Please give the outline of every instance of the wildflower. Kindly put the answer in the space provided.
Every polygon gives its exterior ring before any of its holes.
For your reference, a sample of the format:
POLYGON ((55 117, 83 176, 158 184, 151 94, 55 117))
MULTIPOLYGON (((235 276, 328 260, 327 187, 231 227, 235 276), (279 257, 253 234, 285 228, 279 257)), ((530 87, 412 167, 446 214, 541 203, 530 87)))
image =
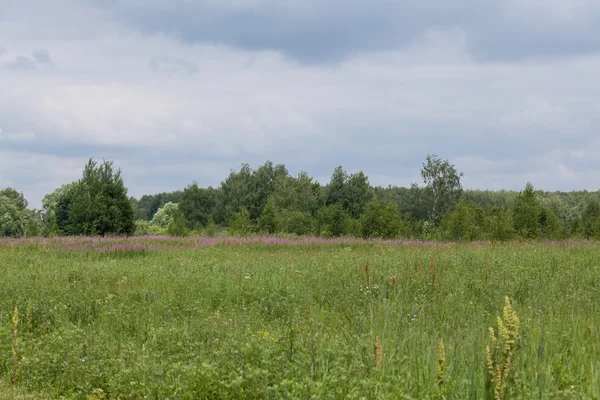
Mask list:
POLYGON ((499 338, 496 335, 493 328, 489 328, 490 339, 491 345, 486 346, 486 357, 488 373, 490 377, 490 383, 493 389, 494 399, 503 399, 508 383, 514 352, 515 345, 518 338, 519 320, 516 314, 512 309, 509 298, 505 296, 505 305, 503 311, 503 318, 497 317, 499 338))

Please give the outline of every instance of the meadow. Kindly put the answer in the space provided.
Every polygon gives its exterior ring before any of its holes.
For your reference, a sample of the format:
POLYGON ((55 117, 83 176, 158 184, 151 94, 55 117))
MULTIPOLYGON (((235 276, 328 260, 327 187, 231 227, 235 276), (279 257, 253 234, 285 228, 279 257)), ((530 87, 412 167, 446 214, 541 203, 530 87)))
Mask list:
POLYGON ((128 239, 76 238, 0 240, 0 399, 367 399, 533 399, 600 399, 600 244, 592 242, 466 244, 303 238, 192 238, 145 237, 128 239))

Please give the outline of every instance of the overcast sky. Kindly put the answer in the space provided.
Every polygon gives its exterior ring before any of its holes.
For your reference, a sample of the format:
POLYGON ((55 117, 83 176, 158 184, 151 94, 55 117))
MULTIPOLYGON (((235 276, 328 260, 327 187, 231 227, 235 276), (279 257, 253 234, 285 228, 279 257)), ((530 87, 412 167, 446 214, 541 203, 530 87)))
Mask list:
POLYGON ((596 0, 414 0, 52 0, 0 1, 0 188, 8 186, 24 192, 31 204, 39 208, 43 196, 63 184, 78 179, 88 158, 112 160, 121 168, 131 196, 181 189, 194 180, 203 186, 216 185, 244 161, 256 167, 267 160, 286 164, 292 174, 304 170, 325 184, 338 164, 350 172, 364 170, 373 185, 408 185, 419 180, 419 169, 428 152, 450 160, 464 174, 463 185, 468 188, 522 189, 528 181, 545 190, 600 189, 600 2, 596 0))

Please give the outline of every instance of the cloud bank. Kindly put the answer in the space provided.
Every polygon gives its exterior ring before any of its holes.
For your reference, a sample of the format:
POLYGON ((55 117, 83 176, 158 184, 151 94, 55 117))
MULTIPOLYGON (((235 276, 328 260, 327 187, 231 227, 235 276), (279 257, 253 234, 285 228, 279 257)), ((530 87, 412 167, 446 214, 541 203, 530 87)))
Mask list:
POLYGON ((122 168, 131 195, 179 189, 194 180, 203 185, 216 185, 241 163, 261 164, 268 159, 286 164, 292 173, 304 170, 325 183, 337 164, 350 171, 364 170, 373 184, 407 185, 418 181, 419 168, 428 152, 451 160, 465 175, 465 188, 521 189, 528 180, 544 190, 598 189, 600 174, 599 104, 600 84, 600 7, 596 1, 507 1, 482 4, 473 0, 409 2, 381 1, 244 0, 191 2, 183 0, 168 2, 130 0, 31 2, 8 5, 0 14, 0 185, 22 190, 33 205, 38 207, 44 194, 78 177, 88 157, 111 159, 122 168))

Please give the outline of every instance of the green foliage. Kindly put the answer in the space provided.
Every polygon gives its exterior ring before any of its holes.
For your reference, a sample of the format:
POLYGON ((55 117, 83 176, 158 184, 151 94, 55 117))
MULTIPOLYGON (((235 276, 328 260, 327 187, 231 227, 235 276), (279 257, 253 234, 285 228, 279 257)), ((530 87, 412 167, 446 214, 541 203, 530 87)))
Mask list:
POLYGON ((497 207, 489 208, 484 216, 482 228, 482 239, 497 242, 505 242, 514 239, 516 234, 512 217, 512 213, 503 208, 497 207))
POLYGON ((216 190, 211 187, 207 188, 208 189, 200 188, 195 182, 184 189, 182 198, 179 204, 179 208, 190 225, 193 226, 198 223, 204 226, 207 224, 213 213, 217 200, 217 195, 216 190))
POLYGON ((541 237, 541 220, 543 209, 535 192, 531 183, 527 183, 525 190, 520 193, 516 198, 513 204, 512 210, 513 214, 513 220, 515 231, 522 237, 526 239, 533 239, 541 237))
POLYGON ((306 212, 294 211, 283 210, 281 213, 281 228, 282 232, 295 234, 300 235, 308 235, 313 234, 314 228, 314 220, 310 214, 306 212))
POLYGON ((542 209, 540 220, 542 232, 542 236, 548 239, 557 240, 564 239, 568 237, 568 232, 566 228, 562 225, 554 209, 542 209))
POLYGON ((259 231, 264 233, 269 234, 277 233, 281 224, 281 220, 276 206, 272 197, 270 197, 267 202, 259 219, 258 223, 258 227, 259 231))
POLYGON ((595 238, 600 237, 600 231, 597 231, 597 226, 596 222, 600 216, 600 200, 596 197, 590 197, 587 201, 585 209, 582 216, 583 228, 583 232, 586 238, 595 238))
POLYGON ((189 236, 189 230, 187 227, 185 218, 181 215, 178 215, 170 219, 167 227, 166 232, 169 236, 175 236, 184 237, 189 236))
POLYGON ((369 184, 368 179, 363 172, 349 175, 339 166, 334 171, 329 184, 326 189, 327 195, 326 205, 332 205, 339 204, 349 214, 351 218, 358 219, 362 214, 367 204, 373 197, 373 190, 369 184))
POLYGON ((171 221, 183 215, 179 209, 179 205, 175 203, 168 202, 156 212, 150 223, 152 225, 154 225, 164 229, 166 229, 171 221))
POLYGON ((326 205, 341 204, 345 203, 345 189, 347 178, 347 174, 341 166, 337 166, 333 172, 330 182, 326 188, 327 197, 326 201, 326 205))
POLYGON ((21 209, 18 203, 14 201, 14 199, 0 194, 0 237, 22 237, 26 233, 27 227, 31 219, 27 210, 21 209))
POLYGON ((429 221, 435 224, 439 224, 444 216, 454 208, 459 201, 463 192, 460 180, 463 174, 457 172, 456 168, 446 160, 441 159, 435 155, 429 154, 421 170, 421 176, 426 186, 425 196, 426 207, 429 221))
POLYGON ((232 171, 229 176, 221 185, 223 200, 221 206, 223 209, 223 214, 230 220, 231 216, 239 212, 244 208, 247 210, 252 221, 257 221, 261 214, 268 198, 275 192, 275 182, 289 175, 284 165, 278 165, 274 167, 272 163, 268 160, 264 165, 253 171, 248 164, 242 164, 240 171, 232 171))
POLYGON ((407 223, 402 219, 397 205, 392 202, 376 199, 367 204, 365 211, 361 218, 362 236, 366 238, 379 237, 379 238, 390 239, 399 236, 408 236, 409 229, 407 223))
POLYGON ((361 237, 362 233, 362 225, 360 220, 358 220, 351 218, 347 218, 344 222, 343 235, 346 237, 351 237, 356 238, 361 237))
POLYGON ((51 195, 46 197, 44 207, 47 211, 48 219, 50 223, 48 230, 51 234, 54 230, 63 235, 92 235, 119 234, 132 234, 135 228, 132 206, 122 179, 120 170, 114 171, 112 162, 105 161, 99 165, 91 159, 84 168, 82 178, 74 184, 64 186, 51 195))
MULTIPOLYGON (((42 212, 28 210, 17 218, 13 210, 4 213, 4 233, 16 236, 44 235, 49 236, 144 232, 151 234, 165 234, 170 222, 182 216, 187 227, 199 234, 206 231, 211 236, 217 233, 217 225, 234 227, 230 231, 246 235, 255 231, 272 234, 282 232, 303 235, 312 234, 326 236, 413 237, 425 240, 481 240, 504 241, 522 238, 531 239, 600 238, 600 192, 579 191, 566 193, 534 191, 530 184, 520 193, 505 191, 462 190, 460 180, 462 176, 450 162, 429 154, 420 172, 426 187, 415 184, 408 188, 390 186, 372 188, 363 172, 349 174, 340 167, 335 169, 328 185, 323 187, 304 172, 292 177, 284 165, 274 165, 269 161, 255 170, 244 163, 238 171, 232 171, 219 188, 201 188, 194 182, 182 191, 126 199, 126 191, 119 172, 114 173, 111 162, 98 165, 91 160, 84 170, 84 177, 79 181, 65 185, 44 197, 42 212), (140 220, 152 221, 147 227, 131 222, 131 212, 140 220), (388 210, 379 202, 377 207, 366 210, 373 199, 386 202, 388 210), (387 213, 398 215, 398 218, 381 217, 387 213)), ((23 194, 9 188, 1 191, 19 210, 26 211, 27 203, 23 194)))
POLYGON ((231 218, 230 228, 232 233, 239 235, 245 236, 255 231, 255 226, 251 220, 249 211, 245 208, 242 208, 239 212, 235 213, 231 218))
POLYGON ((454 210, 445 217, 442 224, 445 238, 452 241, 471 241, 480 239, 481 232, 480 232, 483 219, 483 210, 479 207, 466 200, 461 200, 454 210))
POLYGON ((27 219, 26 225, 24 231, 24 237, 32 238, 33 237, 38 237, 42 235, 42 230, 39 223, 33 216, 29 216, 27 219))
POLYGON ((209 218, 209 220, 206 226, 205 232, 207 236, 212 237, 216 236, 217 232, 217 228, 215 223, 213 219, 211 218, 209 218))
POLYGON ((196 235, 200 235, 204 232, 204 228, 200 222, 197 222, 194 226, 192 230, 192 233, 196 235))
POLYGON ((152 195, 145 195, 140 198, 139 201, 132 201, 132 206, 134 205, 135 218, 150 221, 153 217, 157 210, 169 202, 176 203, 180 203, 182 200, 183 194, 182 190, 169 193, 165 192, 152 195))
POLYGON ((334 204, 323 207, 319 210, 316 217, 315 226, 317 233, 325 237, 338 237, 343 236, 349 233, 344 229, 347 228, 346 222, 350 217, 340 204, 334 204))
POLYGON ((582 222, 582 218, 579 216, 571 220, 571 221, 569 225, 569 233, 571 237, 576 238, 583 238, 584 236, 584 226, 582 222))
POLYGON ((42 203, 43 212, 45 216, 45 223, 43 227, 43 232, 44 236, 68 235, 67 229, 69 217, 68 213, 72 198, 71 192, 78 182, 74 182, 72 183, 63 185, 55 190, 55 191, 44 196, 42 203))
POLYGON ((317 210, 323 205, 325 201, 322 189, 319 183, 313 181, 306 173, 302 172, 295 177, 280 175, 274 180, 274 191, 272 197, 274 200, 276 207, 280 210, 296 211, 310 214, 311 216, 316 214, 317 210))
POLYGON ((148 221, 142 220, 136 220, 135 222, 135 226, 134 235, 137 236, 145 236, 153 234, 152 229, 152 227, 148 221))
POLYGON ((11 202, 13 204, 21 211, 27 210, 28 203, 24 196, 23 192, 18 192, 12 188, 6 188, 1 190, 0 191, 0 195, 8 198, 11 202))

